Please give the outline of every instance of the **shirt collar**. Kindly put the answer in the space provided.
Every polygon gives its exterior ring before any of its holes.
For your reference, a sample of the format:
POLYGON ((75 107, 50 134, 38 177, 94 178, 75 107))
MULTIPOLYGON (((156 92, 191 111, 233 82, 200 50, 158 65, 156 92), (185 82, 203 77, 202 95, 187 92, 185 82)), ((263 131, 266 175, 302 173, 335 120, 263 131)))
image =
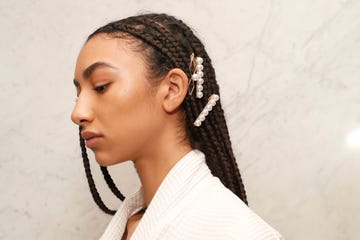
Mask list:
MULTIPOLYGON (((160 220, 164 218, 162 216, 172 209, 202 177, 210 172, 205 162, 205 156, 201 151, 194 149, 189 152, 180 159, 169 172, 161 183, 149 205, 138 226, 131 239, 143 239, 149 236, 160 220)), ((126 224, 129 217, 145 207, 145 203, 142 188, 132 195, 127 197, 116 213, 104 234, 112 237, 108 238, 103 239, 120 239, 125 229, 126 224)))

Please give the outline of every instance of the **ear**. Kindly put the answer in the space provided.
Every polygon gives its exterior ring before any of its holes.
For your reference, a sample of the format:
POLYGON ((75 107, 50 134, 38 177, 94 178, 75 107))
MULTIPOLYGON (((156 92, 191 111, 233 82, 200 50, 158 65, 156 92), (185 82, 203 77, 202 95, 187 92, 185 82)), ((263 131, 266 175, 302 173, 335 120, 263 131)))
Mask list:
POLYGON ((184 72, 184 71, 178 68, 173 68, 175 69, 170 70, 163 80, 160 85, 159 91, 161 95, 162 104, 163 108, 167 113, 171 113, 178 109, 182 103, 185 98, 188 91, 188 78, 184 72))

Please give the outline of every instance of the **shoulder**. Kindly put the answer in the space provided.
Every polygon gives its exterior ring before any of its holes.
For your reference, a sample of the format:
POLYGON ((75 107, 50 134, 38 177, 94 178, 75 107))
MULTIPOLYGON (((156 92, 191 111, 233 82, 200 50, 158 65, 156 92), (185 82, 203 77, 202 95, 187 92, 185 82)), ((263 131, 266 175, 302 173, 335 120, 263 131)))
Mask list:
POLYGON ((178 219, 177 223, 179 229, 186 229, 189 235, 194 230, 198 236, 199 232, 210 235, 213 237, 217 236, 220 239, 261 239, 265 240, 276 239, 281 239, 280 234, 269 225, 249 208, 245 203, 222 184, 218 178, 210 177, 203 181, 194 189, 186 200, 187 201, 181 215, 178 219))

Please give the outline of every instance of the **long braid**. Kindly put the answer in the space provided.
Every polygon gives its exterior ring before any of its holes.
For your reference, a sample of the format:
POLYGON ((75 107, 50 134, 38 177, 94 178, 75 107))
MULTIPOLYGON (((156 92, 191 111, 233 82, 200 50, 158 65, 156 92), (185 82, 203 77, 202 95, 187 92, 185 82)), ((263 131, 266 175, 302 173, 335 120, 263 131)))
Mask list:
POLYGON ((108 171, 107 167, 103 166, 100 166, 102 172, 105 180, 107 184, 110 189, 114 194, 114 195, 122 201, 126 198, 125 197, 119 190, 115 184, 111 176, 108 171))
MULTIPOLYGON (((234 156, 228 131, 222 107, 218 106, 216 108, 217 110, 212 113, 214 116, 209 118, 209 115, 207 118, 207 123, 211 123, 213 119, 213 125, 214 127, 210 130, 205 131, 211 133, 216 132, 218 137, 224 141, 216 141, 213 145, 222 145, 223 151, 219 152, 221 156, 219 160, 214 162, 216 163, 215 167, 213 162, 208 161, 208 164, 211 170, 213 170, 214 175, 219 176, 225 185, 229 188, 237 195, 247 204, 247 200, 245 190, 237 164, 234 156), (221 178, 217 170, 216 172, 217 166, 216 165, 220 165, 219 163, 225 163, 223 171, 225 170, 226 174, 226 179, 221 178)), ((167 16, 175 21, 179 22, 179 26, 183 31, 186 39, 190 40, 195 51, 200 56, 204 57, 204 66, 209 68, 204 71, 207 75, 205 83, 209 83, 208 84, 207 88, 211 90, 211 92, 218 92, 219 87, 216 81, 210 81, 215 79, 215 72, 211 64, 211 61, 203 45, 199 39, 194 35, 192 30, 185 24, 180 20, 178 20, 170 16, 167 16), (209 62, 205 61, 209 60, 209 62)), ((211 154, 207 155, 205 151, 206 157, 211 156, 211 154)), ((188 113, 189 111, 185 112, 188 113)))
MULTIPOLYGON (((229 172, 228 177, 233 180, 236 184, 236 188, 231 190, 237 195, 246 203, 248 203, 245 189, 240 173, 235 157, 233 152, 229 134, 222 107, 221 107, 213 114, 215 115, 214 119, 218 122, 215 129, 220 129, 221 133, 221 138, 225 146, 223 149, 225 150, 228 156, 225 160, 228 166, 230 166, 231 172, 229 172)), ((210 59, 206 52, 204 47, 200 40, 194 35, 192 30, 184 23, 181 20, 177 20, 180 22, 180 26, 183 30, 186 38, 193 42, 194 48, 202 52, 200 56, 204 55, 208 59, 210 59)), ((215 79, 215 71, 210 63, 211 69, 209 74, 214 76, 210 76, 211 79, 215 79)), ((215 88, 218 89, 218 86, 215 80, 211 82, 216 84, 215 88)), ((210 169, 214 168, 210 164, 210 169)))
POLYGON ((102 210, 106 213, 112 215, 114 215, 116 211, 112 210, 111 210, 105 205, 100 196, 97 190, 91 173, 90 164, 87 154, 84 140, 81 136, 81 133, 82 127, 79 127, 80 146, 82 151, 83 164, 84 164, 85 171, 88 182, 89 188, 94 200, 101 210, 102 210))
MULTIPOLYGON (((194 95, 186 95, 185 99, 182 104, 186 118, 186 130, 192 147, 200 149, 205 154, 207 163, 212 173, 220 179, 224 185, 232 191, 247 204, 248 203, 244 186, 233 151, 221 101, 219 101, 215 107, 200 127, 196 127, 192 124, 208 101, 205 96, 209 96, 214 93, 220 95, 214 69, 210 59, 201 41, 196 37, 191 29, 180 20, 165 14, 146 14, 125 19, 110 23, 100 28, 88 37, 88 40, 100 33, 105 33, 111 36, 122 38, 124 33, 128 34, 134 39, 140 39, 144 48, 152 50, 149 54, 145 51, 144 55, 148 54, 149 64, 153 72, 161 71, 154 75, 163 75, 173 67, 181 68, 187 75, 190 80, 191 74, 189 69, 190 55, 192 53, 203 58, 204 74, 205 79, 203 92, 204 96, 202 99, 197 99, 194 95), (159 56, 165 57, 160 59, 159 56)), ((122 195, 113 182, 106 168, 102 167, 102 171, 108 185, 116 196, 117 195, 121 200, 122 195)), ((99 201, 94 198, 101 209, 103 209, 98 202, 99 201)))

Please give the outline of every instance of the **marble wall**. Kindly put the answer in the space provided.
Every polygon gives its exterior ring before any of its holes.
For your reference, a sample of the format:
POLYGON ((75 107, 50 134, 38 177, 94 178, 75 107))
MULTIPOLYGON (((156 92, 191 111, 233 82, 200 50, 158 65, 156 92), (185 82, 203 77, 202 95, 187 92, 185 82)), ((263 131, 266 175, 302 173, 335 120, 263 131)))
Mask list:
MULTIPOLYGON (((360 239, 360 173, 360 2, 355 0, 276 0, 172 1, 168 0, 148 1, 102 1, 26 0, 22 1, 0 1, 0 73, 0 136, 0 239, 97 239, 111 218, 97 208, 90 195, 83 170, 78 142, 77 127, 69 120, 75 97, 75 90, 72 83, 75 60, 86 37, 96 28, 112 20, 143 12, 167 12, 183 19, 193 27, 204 42, 215 66, 234 148, 247 190, 251 208, 288 239, 299 240, 305 239, 348 240, 360 239)), ((140 184, 130 163, 110 168, 118 185, 128 194, 140 184)), ((92 157, 94 174, 103 198, 113 209, 120 205, 104 184, 99 170, 92 157)))

